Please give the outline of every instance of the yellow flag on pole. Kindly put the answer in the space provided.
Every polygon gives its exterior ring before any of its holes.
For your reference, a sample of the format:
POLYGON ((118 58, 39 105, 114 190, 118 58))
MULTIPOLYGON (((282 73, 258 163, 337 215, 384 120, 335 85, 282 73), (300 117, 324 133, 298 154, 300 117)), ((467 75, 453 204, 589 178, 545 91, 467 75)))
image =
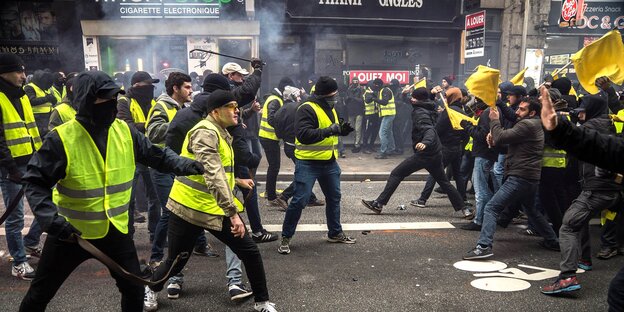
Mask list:
POLYGON ((524 81, 524 77, 526 70, 527 72, 528 67, 525 67, 525 68, 515 75, 515 76, 509 81, 515 85, 522 85, 524 81))
POLYGON ((465 83, 470 93, 481 99, 485 103, 489 106, 493 107, 496 103, 497 93, 500 74, 499 70, 487 67, 488 66, 479 65, 476 72, 469 77, 465 83))
POLYGON ((426 78, 424 78, 422 79, 415 84, 414 85, 414 89, 416 89, 422 87, 426 88, 426 78))
POLYGON ((466 120, 470 122, 474 125, 477 125, 478 121, 475 119, 461 113, 449 107, 449 106, 446 100, 445 96, 444 96, 440 94, 440 97, 444 103, 445 109, 449 117, 450 122, 454 130, 463 130, 463 127, 461 127, 461 122, 462 120, 466 120))
POLYGON ((624 45, 619 30, 612 30, 596 41, 588 45, 571 56, 579 82, 586 91, 591 94, 595 94, 599 92, 599 88, 595 85, 595 80, 600 77, 605 76, 609 78, 612 82, 619 85, 624 81, 624 45))

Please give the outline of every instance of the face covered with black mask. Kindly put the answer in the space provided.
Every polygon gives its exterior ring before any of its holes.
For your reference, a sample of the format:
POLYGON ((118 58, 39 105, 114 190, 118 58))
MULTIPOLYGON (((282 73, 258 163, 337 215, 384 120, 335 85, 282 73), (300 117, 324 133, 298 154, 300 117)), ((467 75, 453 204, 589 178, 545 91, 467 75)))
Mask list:
POLYGON ((133 86, 131 90, 132 96, 142 103, 147 103, 153 99, 154 98, 154 94, 155 86, 151 84, 147 84, 149 85, 141 85, 133 86))
POLYGON ((81 73, 73 79, 73 104, 77 109, 76 119, 88 129, 90 128, 99 129, 108 128, 114 122, 117 112, 117 97, 118 93, 123 93, 110 77, 103 72, 99 71, 89 71, 81 73))
POLYGON ((116 118, 117 112, 117 99, 110 99, 102 102, 97 101, 93 107, 93 111, 92 122, 95 127, 106 128, 110 126, 116 118))

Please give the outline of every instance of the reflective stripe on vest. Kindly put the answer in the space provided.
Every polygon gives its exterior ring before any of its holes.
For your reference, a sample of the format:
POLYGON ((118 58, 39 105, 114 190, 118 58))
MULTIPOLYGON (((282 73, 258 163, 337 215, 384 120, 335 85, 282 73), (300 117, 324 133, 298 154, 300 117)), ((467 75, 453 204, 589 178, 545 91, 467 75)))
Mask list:
POLYGON ((558 150, 549 147, 545 147, 544 150, 542 167, 557 168, 566 168, 566 150, 558 150))
POLYGON ((473 138, 471 137, 469 137, 469 140, 465 147, 465 150, 468 151, 472 151, 473 149, 473 138))
MULTIPOLYGON (((146 131, 153 117, 162 114, 162 110, 156 110, 156 106, 161 106, 166 113, 168 122, 171 122, 175 116, 177 112, 177 108, 170 104, 164 101, 158 101, 152 106, 148 113, 148 117, 145 125, 146 131)), ((164 142, 156 143, 152 142, 156 145, 162 147, 166 146, 164 142)), ((147 130, 146 135, 147 137, 147 130)))
POLYGON ((364 93, 363 95, 363 99, 365 103, 365 115, 374 115, 376 112, 376 104, 374 101, 366 102, 366 95, 374 92, 369 88, 367 88, 364 93))
POLYGON ((283 101, 280 97, 275 95, 270 95, 266 100, 262 108, 262 115, 258 135, 262 138, 269 139, 277 141, 280 139, 275 135, 275 130, 268 122, 268 104, 272 101, 277 100, 281 108, 283 105, 283 101))
MULTIPOLYGON (((48 102, 32 107, 32 110, 34 114, 42 114, 51 113, 52 107, 52 103, 48 102)), ((39 98, 44 97, 50 94, 50 90, 45 90, 45 91, 40 88, 35 84, 32 82, 28 84, 27 85, 32 87, 36 94, 36 97, 39 98)))
POLYGON ((395 103, 394 99, 394 95, 390 89, 386 88, 381 88, 383 89, 379 91, 379 99, 381 99, 383 90, 387 90, 391 93, 392 97, 391 98, 386 105, 379 105, 379 110, 380 108, 379 115, 381 117, 388 116, 392 116, 396 115, 395 103))
POLYGON ((32 154, 33 152, 41 147, 42 143, 38 129, 36 125, 33 112, 28 97, 25 95, 20 98, 20 102, 24 118, 20 116, 14 106, 4 93, 0 92, 0 104, 2 115, 2 122, 5 140, 13 158, 32 154))
MULTIPOLYGON (((616 133, 621 134, 624 127, 624 123, 620 122, 614 122, 614 125, 616 129, 616 133)), ((617 116, 621 118, 619 119, 624 119, 624 109, 617 111, 617 116)))
POLYGON ((74 119, 55 128, 62 142, 67 159, 66 177, 59 181, 53 193, 53 198, 59 209, 59 214, 63 217, 82 233, 81 237, 87 239, 97 239, 107 236, 110 223, 123 234, 128 234, 128 212, 135 168, 134 146, 129 126, 123 121, 116 119, 108 130, 106 153, 106 160, 104 160, 91 137, 79 122, 74 119))
POLYGON ((57 111, 62 122, 63 123, 65 123, 69 121, 74 119, 77 112, 76 111, 72 106, 67 103, 62 103, 54 107, 54 111, 55 109, 57 111))
MULTIPOLYGON (((169 197, 175 201, 191 209, 207 214, 214 215, 225 216, 225 212, 223 208, 219 207, 217 201, 209 191, 203 175, 193 175, 185 177, 177 176, 174 181, 169 197)), ((235 186, 234 169, 234 159, 233 150, 226 140, 222 137, 218 127, 208 120, 202 120, 189 131, 186 136, 182 147, 182 151, 180 156, 195 160, 194 154, 188 150, 189 140, 193 132, 199 129, 208 129, 213 131, 217 134, 219 142, 218 151, 225 173, 230 191, 233 191, 235 186)), ((232 195, 234 202, 237 207, 239 212, 243 212, 243 206, 237 198, 232 195)))
MULTIPOLYGON (((136 100, 137 99, 131 98, 129 98, 123 97, 130 101, 129 106, 130 111, 133 119, 133 122, 137 124, 142 124, 145 126, 146 120, 147 122, 146 117, 144 112, 142 108, 136 100)), ((150 111, 152 107, 153 108, 156 103, 153 99, 151 100, 150 111)))
MULTIPOLYGON (((338 136, 334 135, 312 144, 303 144, 295 137, 295 155, 298 160, 329 160, 333 158, 338 158, 338 136)), ((299 106, 298 110, 305 105, 309 105, 314 111, 318 121, 319 129, 327 128, 333 124, 329 117, 319 105, 313 102, 307 102, 299 106)), ((333 117, 335 121, 338 121, 338 117, 336 111, 332 108, 333 117)))

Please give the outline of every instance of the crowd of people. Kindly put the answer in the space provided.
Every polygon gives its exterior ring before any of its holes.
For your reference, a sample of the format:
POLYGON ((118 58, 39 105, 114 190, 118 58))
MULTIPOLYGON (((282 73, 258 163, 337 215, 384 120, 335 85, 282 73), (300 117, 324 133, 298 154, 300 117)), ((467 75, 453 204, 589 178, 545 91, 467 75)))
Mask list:
MULTIPOLYGON (((270 301, 263 261, 257 244, 280 240, 280 235, 267 231, 262 223, 255 175, 264 151, 268 165, 265 183, 267 203, 285 212, 278 253, 289 255, 297 226, 305 206, 326 206, 328 243, 356 244, 356 239, 345 234, 341 222, 340 158, 345 158, 345 136, 353 140, 352 153, 374 154, 380 161, 412 150, 409 156, 393 169, 381 194, 375 199, 362 199, 362 205, 379 215, 403 179, 422 168, 430 173, 423 191, 409 204, 425 208, 437 182, 459 217, 471 220, 460 228, 480 233, 475 246, 462 256, 466 261, 492 258, 496 226, 507 227, 517 216, 526 215, 529 225, 524 234, 542 236, 541 247, 561 253, 561 276, 540 290, 549 295, 578 290, 581 286, 575 275, 577 268, 592 270, 592 255, 588 227, 590 217, 604 211, 599 259, 609 259, 623 252, 622 184, 624 168, 616 155, 624 144, 620 137, 624 112, 624 101, 606 76, 595 80, 601 92, 577 98, 567 77, 549 77, 540 87, 500 83, 496 103, 487 103, 454 85, 453 77, 444 77, 440 84, 400 86, 398 81, 373 80, 364 84, 353 78, 347 88, 341 88, 335 78, 324 76, 312 79, 310 89, 296 84, 290 77, 283 77, 267 96, 258 97, 264 63, 258 59, 251 60, 252 73, 235 63, 227 63, 217 72, 198 76, 174 71, 161 79, 141 70, 112 78, 100 70, 68 74, 37 69, 27 83, 23 61, 14 54, 0 54, 0 98, 3 130, 0 135, 1 186, 5 207, 14 207, 5 224, 13 276, 32 282, 19 311, 43 311, 74 268, 93 256, 75 242, 87 240, 131 274, 148 275, 153 282, 141 287, 112 272, 122 296, 122 311, 158 310, 158 293, 165 287, 168 299, 179 299, 185 278, 182 271, 190 255, 217 257, 204 234, 208 232, 225 244, 227 290, 233 302, 254 296, 256 311, 276 312, 275 304, 270 301), (151 252, 148 268, 141 269, 134 244, 135 222, 147 222, 151 252), (276 187, 282 152, 295 163, 294 181, 280 194, 276 187), (27 235, 22 237, 24 222, 23 193, 36 217, 27 235), (457 126, 452 119, 450 110, 467 117, 457 126), (36 270, 29 265, 27 255, 41 258, 36 270), (313 185, 318 182, 324 198, 313 193, 313 185), (475 194, 475 205, 468 200, 469 184, 475 194), (250 288, 242 280, 244 264, 250 288), (250 231, 240 215, 245 211, 250 231), (41 249, 41 233, 48 233, 41 249)), ((622 307, 624 272, 620 271, 610 287, 609 305, 622 307)))

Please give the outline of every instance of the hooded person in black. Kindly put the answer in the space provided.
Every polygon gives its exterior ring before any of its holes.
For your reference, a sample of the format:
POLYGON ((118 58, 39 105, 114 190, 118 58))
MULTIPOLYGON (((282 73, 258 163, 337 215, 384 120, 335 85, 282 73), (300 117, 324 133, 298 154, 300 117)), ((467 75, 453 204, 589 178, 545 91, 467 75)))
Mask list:
POLYGON ((576 109, 578 106, 578 102, 575 96, 570 94, 572 87, 572 83, 570 79, 566 77, 562 77, 553 81, 551 84, 551 88, 558 89, 562 95, 561 98, 567 102, 568 109, 576 109))
MULTIPOLYGON (((59 210, 52 200, 52 189, 60 181, 67 179, 74 181, 81 181, 75 174, 80 168, 73 168, 74 162, 68 161, 67 151, 73 148, 83 150, 85 155, 99 154, 101 163, 106 163, 111 154, 121 157, 131 157, 134 161, 164 172, 172 172, 179 175, 203 174, 203 166, 192 160, 180 157, 169 149, 162 149, 154 145, 141 133, 116 118, 117 110, 117 102, 116 97, 120 90, 109 76, 100 71, 89 71, 78 74, 74 87, 75 101, 79 107, 76 119, 63 125, 64 129, 84 129, 89 138, 79 137, 65 141, 60 137, 58 127, 50 133, 37 153, 33 155, 24 178, 25 184, 25 192, 36 219, 48 235, 35 278, 21 304, 20 311, 44 311, 47 305, 64 281, 79 264, 92 257, 79 246, 72 235, 80 236, 82 233, 76 228, 84 228, 84 225, 79 225, 76 218, 69 220, 59 214, 59 210), (131 140, 132 154, 122 150, 120 146, 107 144, 112 136, 131 140), (82 140, 90 140, 95 144, 70 144, 82 140), (122 131, 108 131, 114 127, 118 129, 128 128, 127 135, 122 131)), ((112 224, 109 218, 113 218, 111 209, 103 208, 109 210, 105 219, 97 222, 107 222, 108 229, 102 238, 88 240, 130 273, 139 274, 139 264, 131 234, 125 233, 112 224)), ((116 274, 112 274, 122 295, 121 300, 122 311, 141 311, 143 306, 143 287, 131 283, 116 274)), ((86 207, 63 207, 65 211, 83 211, 86 207)), ((120 213, 121 218, 128 214, 127 210, 120 213)), ((94 170, 98 161, 96 156, 94 170)), ((130 198, 124 198, 127 204, 130 198)))
POLYGON ((455 187, 452 186, 445 174, 442 159, 442 148, 435 125, 437 119, 436 104, 429 100, 430 94, 426 88, 416 88, 412 93, 411 102, 413 108, 412 115, 412 146, 414 154, 403 161, 396 167, 392 170, 384 189, 380 195, 374 200, 362 200, 363 205, 377 214, 380 214, 403 179, 418 170, 425 169, 441 187, 448 196, 455 211, 461 211, 464 218, 470 219, 473 215, 472 211, 465 207, 463 199, 455 187))
POLYGON ((73 100, 73 84, 75 80, 75 76, 69 76, 73 74, 70 73, 65 84, 66 92, 65 97, 59 102, 57 106, 55 106, 51 114, 49 123, 48 128, 51 131, 55 127, 60 125, 69 120, 63 120, 63 117, 59 111, 63 105, 67 105, 71 108, 70 110, 75 114, 79 108, 75 104, 73 100))
POLYGON ((53 86, 54 78, 53 74, 48 71, 37 70, 33 75, 32 81, 24 87, 24 91, 28 97, 31 103, 35 117, 35 120, 41 136, 43 139, 48 131, 49 120, 52 108, 57 102, 57 98, 50 92, 50 88, 53 86), (36 88, 43 92, 43 96, 37 94, 36 88))
MULTIPOLYGON (((622 205, 622 184, 615 173, 586 162, 580 162, 580 171, 582 178, 582 192, 565 212, 562 225, 559 232, 559 237, 561 252, 560 274, 557 280, 553 283, 543 287, 542 292, 548 294, 571 291, 580 289, 580 285, 576 277, 576 268, 591 269, 591 246, 589 238, 589 221, 592 216, 605 209, 613 211, 617 211, 622 205)), ((615 135, 615 129, 607 114, 608 110, 607 101, 598 95, 589 95, 581 98, 580 107, 585 109, 579 115, 581 125, 580 129, 587 129, 603 135, 615 135)), ((617 246, 603 246, 603 248, 613 249, 617 255, 617 246)), ((614 222, 610 222, 611 232, 616 231, 614 222)), ((609 230, 606 224, 605 229, 609 230)))

